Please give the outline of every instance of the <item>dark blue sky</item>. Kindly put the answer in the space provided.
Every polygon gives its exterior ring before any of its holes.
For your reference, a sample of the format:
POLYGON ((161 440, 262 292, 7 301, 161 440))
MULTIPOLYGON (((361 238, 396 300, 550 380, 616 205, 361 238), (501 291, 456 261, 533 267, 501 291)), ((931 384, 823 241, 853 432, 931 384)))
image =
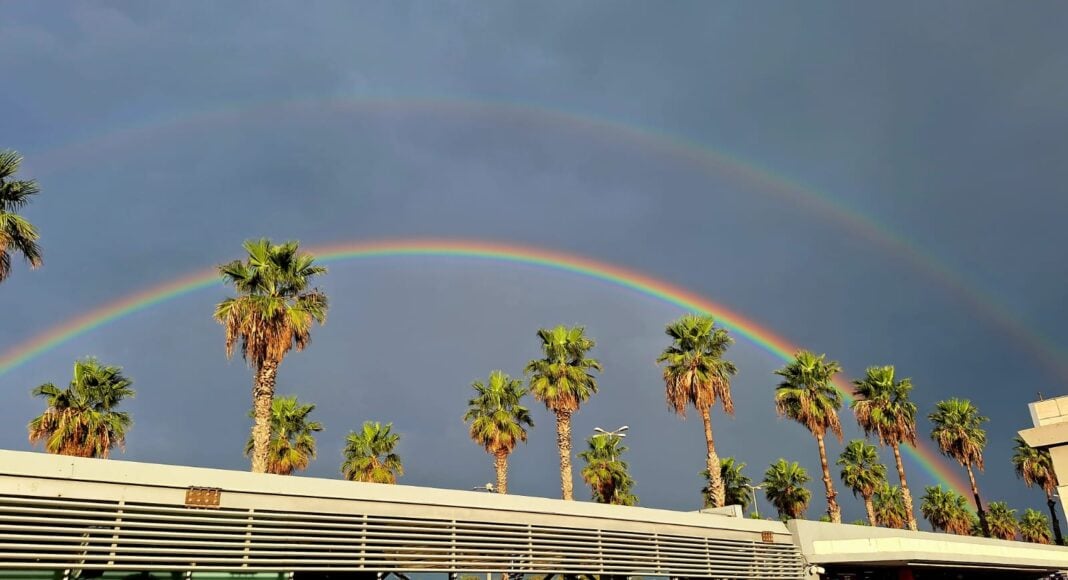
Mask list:
MULTIPOLYGON (((851 3, 382 3, 8 2, 0 22, 1 144, 26 154, 24 175, 39 179, 43 192, 25 214, 41 228, 47 265, 36 273, 20 269, 0 289, 6 309, 0 351, 116 297, 240 256, 240 241, 261 236, 320 244, 391 237, 436 236, 489 239, 579 253, 648 273, 719 301, 790 339, 840 361, 853 377, 870 364, 892 363, 914 380, 923 416, 943 397, 968 396, 991 418, 983 494, 1020 507, 1040 507, 1042 496, 1014 479, 1009 462, 1012 434, 1029 423, 1026 405, 1037 393, 1063 394, 1065 378, 1039 356, 1036 341, 1066 364, 1065 262, 1068 166, 1068 52, 1063 35, 1068 9, 1056 3, 898 3, 876 6, 851 3), (915 258, 840 219, 844 210, 876 223, 946 272, 936 276, 915 258), (957 279, 1031 335, 1024 341, 943 280, 957 279), (664 145, 673 138, 718 154, 715 159, 664 145), (755 171, 773 172, 794 187, 744 177, 755 171)), ((404 483, 463 488, 492 479, 491 459, 467 439, 461 417, 471 381, 498 367, 515 375, 537 351, 536 328, 559 323, 586 324, 605 366, 600 393, 576 416, 575 435, 629 423, 631 460, 643 505, 696 509, 703 444, 699 420, 678 421, 667 411, 654 359, 665 343, 663 325, 683 312, 649 298, 565 273, 449 258, 336 263, 322 284, 333 300, 329 321, 307 350, 284 362, 278 390, 319 404, 321 454, 308 473, 334 477, 344 434, 367 419, 395 422, 408 472, 404 483)), ((42 381, 67 382, 73 358, 91 354, 126 368, 138 390, 126 459, 241 468, 251 378, 241 361, 227 362, 211 309, 226 291, 212 288, 174 300, 70 341, 1 377, 0 446, 27 449, 23 424, 41 407, 27 392, 42 381)), ((715 415, 720 452, 744 460, 755 479, 780 455, 817 469, 815 442, 800 427, 775 418, 771 400, 778 360, 741 337, 730 353, 738 364, 735 419, 715 415)), ((538 425, 529 444, 513 455, 511 489, 518 494, 558 494, 552 418, 532 401, 538 425)), ((908 465, 916 496, 931 477, 908 465)), ((862 517, 861 504, 843 497, 846 518, 862 517)), ((810 517, 824 510, 817 479, 810 517)))

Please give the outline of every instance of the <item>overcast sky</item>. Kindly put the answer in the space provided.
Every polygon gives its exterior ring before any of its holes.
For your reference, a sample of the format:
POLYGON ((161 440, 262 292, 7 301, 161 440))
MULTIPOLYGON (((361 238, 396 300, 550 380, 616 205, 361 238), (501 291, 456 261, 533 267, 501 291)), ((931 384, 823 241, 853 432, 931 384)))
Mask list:
MULTIPOLYGON (((967 396, 991 418, 982 494, 1020 508, 1042 506, 1043 496, 1015 479, 1009 461, 1013 433, 1030 424, 1026 405, 1037 396, 1065 394, 1068 313, 1065 308, 1068 158, 1068 9, 1061 3, 962 3, 490 2, 140 2, 50 3, 4 2, 0 30, 0 145, 25 153, 24 176, 38 178, 43 191, 25 213, 41 229, 46 267, 33 273, 20 266, 0 290, 5 309, 0 352, 109 300, 241 256, 240 241, 261 235, 315 245, 384 238, 429 236, 486 239, 571 252, 634 269, 712 298, 799 344, 840 361, 851 377, 873 364, 891 363, 912 380, 923 417, 944 397, 967 396)), ((492 480, 492 459, 468 439, 461 418, 471 382, 498 368, 516 375, 537 351, 536 329, 560 323, 586 325, 604 367, 600 392, 575 417, 576 451, 593 428, 630 424, 629 457, 643 506, 697 509, 704 445, 699 418, 677 419, 667 410, 655 358, 666 343, 662 327, 684 311, 643 295, 559 271, 462 259, 398 258, 334 263, 321 285, 332 299, 330 318, 308 350, 285 359, 277 390, 320 405, 315 414, 326 426, 310 476, 336 477, 344 434, 368 419, 395 422, 408 484, 463 488, 492 480)), ((211 310, 228 290, 213 287, 164 303, 72 340, 1 376, 0 447, 28 450, 24 424, 43 407, 27 393, 41 382, 67 383, 74 358, 91 354, 124 367, 138 389, 125 459, 244 469, 251 373, 240 361, 227 362, 211 310)), ((754 480, 780 455, 813 470, 811 518, 824 510, 815 442, 800 426, 776 419, 771 399, 780 360, 738 335, 735 418, 713 415, 720 454, 745 461, 754 480)), ((513 454, 510 492, 546 496, 559 494, 552 416, 532 400, 537 425, 528 444, 513 454)), ((846 520, 863 517, 863 507, 839 489, 846 520)), ((915 498, 933 477, 908 463, 915 498)), ((576 471, 576 496, 588 498, 576 471)), ((847 437, 858 434, 846 412, 847 437)))

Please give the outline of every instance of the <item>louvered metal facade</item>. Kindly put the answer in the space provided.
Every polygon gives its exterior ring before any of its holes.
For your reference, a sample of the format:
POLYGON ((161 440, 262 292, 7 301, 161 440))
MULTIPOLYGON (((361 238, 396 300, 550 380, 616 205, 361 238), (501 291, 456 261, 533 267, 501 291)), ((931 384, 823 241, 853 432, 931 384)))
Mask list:
POLYGON ((801 579, 802 560, 786 529, 777 522, 761 522, 711 515, 441 490, 309 479, 0 452, 1 469, 0 480, 0 569, 259 571, 482 572, 589 574, 762 579, 801 579), (192 484, 220 489, 218 508, 186 507, 186 491, 192 484), (13 459, 22 466, 9 471, 13 459))

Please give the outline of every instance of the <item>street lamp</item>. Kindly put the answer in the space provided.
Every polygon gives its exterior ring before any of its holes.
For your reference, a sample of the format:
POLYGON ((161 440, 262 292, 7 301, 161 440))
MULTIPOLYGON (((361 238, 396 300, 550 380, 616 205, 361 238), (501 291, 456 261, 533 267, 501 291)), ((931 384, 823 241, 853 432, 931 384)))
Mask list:
POLYGON ((756 491, 763 489, 763 485, 759 485, 743 484, 751 490, 753 499, 753 504, 755 512, 759 519, 759 509, 757 496, 756 491))
POLYGON ((478 486, 473 487, 472 490, 480 491, 489 492, 491 493, 495 491, 494 485, 491 483, 486 483, 486 484, 478 486))
POLYGON ((595 427, 594 431, 598 434, 593 436, 611 435, 616 436, 622 438, 626 437, 625 431, 629 430, 629 426, 624 425, 612 431, 607 431, 599 427, 595 427))

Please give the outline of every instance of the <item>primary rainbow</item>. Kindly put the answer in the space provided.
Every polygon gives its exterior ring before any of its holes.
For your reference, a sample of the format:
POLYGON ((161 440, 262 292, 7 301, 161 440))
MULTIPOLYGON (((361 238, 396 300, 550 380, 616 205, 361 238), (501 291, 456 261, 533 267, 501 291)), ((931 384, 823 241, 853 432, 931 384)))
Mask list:
MULTIPOLYGON (((789 360, 800 348, 770 329, 723 305, 678 286, 642 273, 615 265, 572 254, 539 248, 476 240, 434 239, 399 239, 347 242, 309 248, 319 261, 326 263, 346 260, 404 256, 427 257, 460 257, 539 266, 573 273, 639 292, 685 309, 714 315, 718 321, 780 359, 789 360)), ((122 297, 49 329, 19 344, 0 355, 0 376, 61 344, 123 317, 203 288, 222 285, 217 270, 213 267, 122 297)), ((966 496, 971 492, 956 470, 949 469, 935 452, 926 446, 906 447, 905 452, 936 480, 944 483, 966 496)), ((853 401, 852 390, 846 378, 838 377, 834 384, 848 402, 853 401)))

